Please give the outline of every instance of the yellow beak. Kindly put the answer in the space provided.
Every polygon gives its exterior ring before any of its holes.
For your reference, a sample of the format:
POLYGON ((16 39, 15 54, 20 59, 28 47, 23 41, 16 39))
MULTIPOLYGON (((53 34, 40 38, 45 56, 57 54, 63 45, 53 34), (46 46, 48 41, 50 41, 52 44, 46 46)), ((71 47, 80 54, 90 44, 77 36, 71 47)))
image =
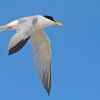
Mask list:
POLYGON ((54 22, 54 24, 61 26, 65 26, 61 23, 59 22, 54 22))

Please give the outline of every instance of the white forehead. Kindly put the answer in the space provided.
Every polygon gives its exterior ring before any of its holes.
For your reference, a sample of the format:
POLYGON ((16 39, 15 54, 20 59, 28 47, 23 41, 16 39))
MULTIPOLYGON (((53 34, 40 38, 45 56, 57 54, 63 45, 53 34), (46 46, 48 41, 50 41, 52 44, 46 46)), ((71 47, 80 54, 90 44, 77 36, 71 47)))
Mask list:
POLYGON ((49 22, 47 23, 52 22, 50 19, 43 17, 45 16, 39 15, 38 16, 38 21, 42 23, 46 23, 49 22))
POLYGON ((35 16, 38 18, 37 26, 40 28, 44 28, 50 26, 54 24, 54 22, 49 19, 44 17, 45 16, 39 15, 35 16))

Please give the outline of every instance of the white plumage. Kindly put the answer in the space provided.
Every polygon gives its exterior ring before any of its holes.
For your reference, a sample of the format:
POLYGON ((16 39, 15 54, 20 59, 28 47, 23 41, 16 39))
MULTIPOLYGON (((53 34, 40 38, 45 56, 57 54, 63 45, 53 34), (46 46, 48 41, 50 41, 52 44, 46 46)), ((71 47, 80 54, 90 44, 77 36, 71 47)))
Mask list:
POLYGON ((51 83, 51 45, 49 40, 47 36, 43 31, 43 29, 49 26, 55 25, 55 24, 59 25, 63 25, 62 24, 54 20, 53 17, 49 16, 45 16, 37 15, 36 16, 32 16, 21 18, 17 20, 15 20, 11 22, 4 26, 2 26, 0 27, 0 31, 7 30, 7 29, 16 30, 16 34, 14 34, 14 35, 11 39, 8 47, 9 55, 13 54, 17 52, 26 44, 29 39, 32 45, 35 49, 35 51, 33 53, 33 57, 35 60, 36 65, 41 79, 44 86, 48 93, 48 94, 50 93, 51 83))

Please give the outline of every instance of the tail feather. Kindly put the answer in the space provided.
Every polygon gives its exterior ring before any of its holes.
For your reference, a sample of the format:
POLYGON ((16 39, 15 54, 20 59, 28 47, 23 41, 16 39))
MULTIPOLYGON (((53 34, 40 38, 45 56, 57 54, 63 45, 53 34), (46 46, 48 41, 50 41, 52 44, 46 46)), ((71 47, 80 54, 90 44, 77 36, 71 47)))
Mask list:
POLYGON ((6 26, 0 26, 0 31, 2 31, 6 30, 10 28, 8 25, 4 25, 6 26))

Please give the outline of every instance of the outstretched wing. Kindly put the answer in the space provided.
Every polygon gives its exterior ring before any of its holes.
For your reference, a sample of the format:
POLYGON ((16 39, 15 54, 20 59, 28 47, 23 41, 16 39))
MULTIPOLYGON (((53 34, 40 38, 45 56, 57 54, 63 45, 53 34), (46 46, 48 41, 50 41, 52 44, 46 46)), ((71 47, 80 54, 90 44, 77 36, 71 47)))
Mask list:
POLYGON ((11 38, 8 48, 9 52, 9 55, 16 53, 18 51, 26 44, 30 37, 30 35, 33 31, 34 29, 32 23, 29 21, 23 20, 19 20, 19 22, 17 26, 16 25, 16 29, 17 33, 11 38))
POLYGON ((46 35, 46 34, 41 31, 39 31, 31 35, 30 39, 33 46, 33 47, 37 48, 35 50, 35 52, 33 52, 33 56, 36 62, 36 65, 40 75, 40 77, 44 86, 48 93, 49 96, 51 85, 51 46, 47 36, 46 35))

